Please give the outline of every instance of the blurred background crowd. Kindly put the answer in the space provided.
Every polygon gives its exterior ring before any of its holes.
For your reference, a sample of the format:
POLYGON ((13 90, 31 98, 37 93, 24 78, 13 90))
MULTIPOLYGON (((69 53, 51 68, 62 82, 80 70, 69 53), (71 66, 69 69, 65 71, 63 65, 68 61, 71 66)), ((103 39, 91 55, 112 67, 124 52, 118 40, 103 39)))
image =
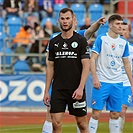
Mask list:
MULTIPOLYGON (((91 24, 101 17, 103 16, 107 17, 113 13, 118 13, 122 15, 124 19, 128 22, 131 33, 130 41, 132 42, 133 38, 133 1, 131 0, 74 0, 0 0, 0 65, 0 73, 5 73, 3 74, 9 73, 14 74, 12 73, 31 72, 41 72, 45 73, 46 68, 46 64, 45 60, 46 56, 46 48, 48 44, 51 35, 56 32, 61 32, 58 23, 58 14, 60 10, 65 7, 68 7, 72 9, 76 15, 78 23, 76 29, 78 30, 82 29, 86 29, 91 26, 91 24)), ((90 44, 94 41, 96 36, 100 34, 108 31, 108 23, 104 24, 106 25, 101 26, 94 36, 90 44)))

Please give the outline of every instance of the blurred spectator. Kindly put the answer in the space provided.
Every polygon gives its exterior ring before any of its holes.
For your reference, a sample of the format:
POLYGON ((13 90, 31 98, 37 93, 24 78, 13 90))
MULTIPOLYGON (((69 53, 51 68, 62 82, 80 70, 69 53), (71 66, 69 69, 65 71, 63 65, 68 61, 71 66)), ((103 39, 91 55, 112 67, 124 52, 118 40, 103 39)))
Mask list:
POLYGON ((3 17, 2 13, 3 9, 2 3, 0 3, 0 17, 3 17))
POLYGON ((22 20, 23 16, 22 5, 21 0, 4 0, 3 7, 4 11, 3 12, 3 18, 6 19, 11 16, 19 16, 22 20))
POLYGON ((31 27, 27 25, 23 27, 22 27, 19 32, 18 32, 13 40, 13 44, 16 44, 17 47, 23 46, 28 53, 30 46, 31 48, 31 44, 33 43, 33 38, 31 32, 31 27))
POLYGON ((78 3, 78 0, 65 0, 65 2, 68 6, 69 7, 72 5, 70 4, 77 3, 78 3))
POLYGON ((45 36, 44 32, 40 25, 38 23, 34 23, 34 30, 32 30, 32 35, 35 40, 31 47, 30 52, 31 53, 39 53, 40 51, 40 53, 44 52, 45 48, 44 49, 45 46, 43 44, 43 40, 42 39, 43 39, 45 36), (40 50, 39 47, 39 43, 40 45, 40 50), (40 39, 42 40, 38 40, 40 39))
POLYGON ((64 0, 54 0, 54 4, 63 4, 64 2, 64 0))
MULTIPOLYGON (((35 40, 35 41, 32 45, 30 50, 29 53, 44 53, 46 48, 45 47, 47 46, 43 45, 43 40, 39 40, 39 39, 43 39, 45 36, 44 37, 44 32, 40 25, 38 23, 34 23, 34 30, 31 32, 33 32, 32 34, 34 35, 32 35, 35 40)), ((46 63, 43 64, 41 60, 45 60, 44 58, 40 58, 37 56, 33 56, 35 57, 29 57, 28 60, 30 66, 33 71, 45 71, 45 69, 46 63)))
POLYGON ((46 17, 54 17, 54 16, 53 8, 54 0, 39 0, 39 9, 41 20, 46 17))
POLYGON ((50 37, 53 33, 58 32, 60 32, 60 29, 56 26, 52 25, 52 22, 48 20, 47 22, 46 20, 46 22, 43 29, 44 29, 44 30, 45 37, 50 37))
POLYGON ((33 18, 39 20, 39 15, 38 10, 39 12, 38 3, 36 0, 25 0, 24 7, 24 18, 25 20, 28 19, 28 17, 30 18, 29 19, 30 21, 34 21, 33 20, 33 18), (31 20, 31 17, 30 17, 28 16, 32 16, 33 16, 31 20))
POLYGON ((87 29, 91 26, 90 23, 90 18, 86 17, 88 18, 85 18, 85 24, 82 26, 81 26, 80 30, 87 29))

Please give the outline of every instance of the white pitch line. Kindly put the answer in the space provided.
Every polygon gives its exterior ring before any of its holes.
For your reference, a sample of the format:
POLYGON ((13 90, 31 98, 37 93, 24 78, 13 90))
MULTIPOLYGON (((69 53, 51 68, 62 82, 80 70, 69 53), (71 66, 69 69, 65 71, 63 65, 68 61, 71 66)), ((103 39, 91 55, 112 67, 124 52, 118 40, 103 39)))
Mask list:
MULTIPOLYGON (((13 131, 18 130, 22 130, 31 129, 35 129, 42 128, 42 126, 33 126, 35 127, 31 127, 17 128, 18 127, 14 128, 16 127, 5 129, 0 129, 0 132, 5 131, 11 131, 15 130, 13 131)), ((74 124, 69 125, 71 124, 69 124, 65 125, 67 124, 63 125, 63 127, 73 127, 77 125, 74 124)))

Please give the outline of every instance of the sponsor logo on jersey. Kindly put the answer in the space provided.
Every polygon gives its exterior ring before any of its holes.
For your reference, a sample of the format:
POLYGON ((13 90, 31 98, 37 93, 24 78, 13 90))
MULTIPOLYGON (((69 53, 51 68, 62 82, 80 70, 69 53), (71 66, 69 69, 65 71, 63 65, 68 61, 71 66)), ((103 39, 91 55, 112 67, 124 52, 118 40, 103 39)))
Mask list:
POLYGON ((85 112, 87 112, 87 110, 85 109, 81 109, 85 112))
POLYGON ((115 61, 111 61, 110 64, 112 66, 116 65, 115 64, 115 61))
POLYGON ((108 45, 108 43, 106 42, 104 43, 108 45))
POLYGON ((59 43, 53 45, 56 47, 60 46, 59 45, 59 43))
POLYGON ((118 58, 119 60, 120 56, 109 54, 108 54, 105 56, 112 58, 118 58))
POLYGON ((63 52, 58 52, 54 53, 56 54, 56 58, 55 56, 56 60, 58 58, 71 58, 71 59, 73 58, 77 58, 77 53, 75 53, 72 51, 61 51, 63 52))
POLYGON ((78 44, 77 42, 74 42, 71 44, 72 48, 77 48, 78 44))
POLYGON ((112 44, 111 48, 113 49, 111 50, 115 50, 115 46, 116 48, 115 44, 112 44))
POLYGON ((86 48, 86 53, 84 54, 90 54, 90 49, 88 45, 86 48))
POLYGON ((119 48, 123 49, 123 45, 119 44, 119 48))
POLYGON ((68 44, 65 42, 64 42, 62 50, 63 49, 68 49, 68 44))
POLYGON ((77 102, 73 103, 73 108, 81 108, 86 107, 86 102, 84 101, 85 102, 81 102, 75 101, 77 102))

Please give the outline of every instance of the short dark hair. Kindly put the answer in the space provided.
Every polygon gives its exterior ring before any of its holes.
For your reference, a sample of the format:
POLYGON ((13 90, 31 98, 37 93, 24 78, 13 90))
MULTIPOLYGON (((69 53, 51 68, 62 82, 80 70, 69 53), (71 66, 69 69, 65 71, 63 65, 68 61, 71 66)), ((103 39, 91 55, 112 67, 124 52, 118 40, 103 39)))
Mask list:
POLYGON ((64 8, 60 10, 59 15, 60 17, 60 13, 65 13, 69 11, 69 13, 70 11, 73 17, 74 15, 74 13, 72 9, 68 8, 64 8))
POLYGON ((108 20, 108 23, 110 23, 114 21, 114 20, 118 20, 123 21, 123 18, 118 14, 114 14, 110 16, 108 20))
POLYGON ((26 30, 30 29, 32 28, 28 25, 25 25, 27 26, 24 26, 24 30, 28 31, 26 30))

